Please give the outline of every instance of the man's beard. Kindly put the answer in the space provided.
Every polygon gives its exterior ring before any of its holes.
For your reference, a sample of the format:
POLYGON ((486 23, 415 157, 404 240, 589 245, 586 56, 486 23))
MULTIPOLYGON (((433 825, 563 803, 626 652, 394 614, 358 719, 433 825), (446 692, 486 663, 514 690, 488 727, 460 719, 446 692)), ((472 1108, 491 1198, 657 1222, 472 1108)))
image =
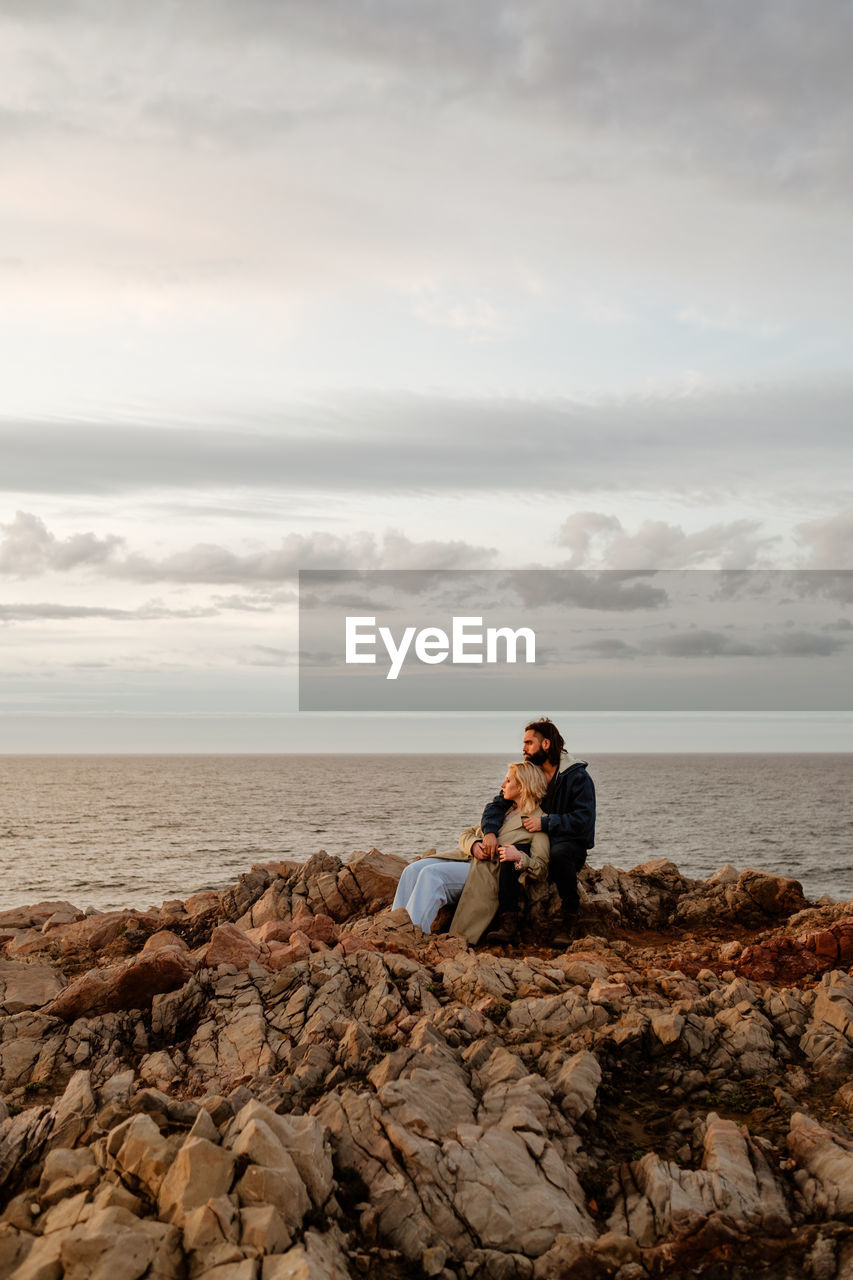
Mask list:
POLYGON ((542 766, 547 761, 548 757, 547 752, 541 749, 532 754, 527 756, 527 760, 535 765, 542 766))

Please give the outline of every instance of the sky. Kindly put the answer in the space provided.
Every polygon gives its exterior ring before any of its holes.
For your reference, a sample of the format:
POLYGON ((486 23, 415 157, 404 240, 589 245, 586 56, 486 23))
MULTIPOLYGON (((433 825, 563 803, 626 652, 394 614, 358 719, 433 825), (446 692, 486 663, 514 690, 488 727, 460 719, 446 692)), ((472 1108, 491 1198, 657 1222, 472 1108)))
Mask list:
MULTIPOLYGON (((297 711, 298 570, 853 570, 853 366, 852 8, 832 0, 815 9, 799 1, 549 0, 413 0, 150 0, 0 0, 0 751, 502 750, 519 735, 519 713, 500 704, 476 714, 315 714, 297 711)), ((813 659, 826 696, 811 711, 697 712, 544 705, 576 750, 853 750, 853 717, 829 697, 853 651, 849 598, 819 620, 833 646, 813 659)), ((801 626, 774 600, 763 621, 768 635, 801 626)), ((703 662, 736 657, 702 648, 707 618, 691 621, 703 662)))

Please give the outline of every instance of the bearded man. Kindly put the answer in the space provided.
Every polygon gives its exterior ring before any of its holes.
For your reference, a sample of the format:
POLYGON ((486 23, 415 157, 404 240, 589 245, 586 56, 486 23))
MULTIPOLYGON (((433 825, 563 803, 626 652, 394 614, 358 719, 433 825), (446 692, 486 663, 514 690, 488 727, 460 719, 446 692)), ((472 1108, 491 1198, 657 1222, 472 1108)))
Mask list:
MULTIPOLYGON (((548 789, 540 803, 545 817, 523 819, 527 832, 544 831, 550 838, 549 880, 556 885, 561 898, 562 928, 554 940, 556 945, 568 946, 578 934, 579 904, 577 874, 586 861, 588 850, 594 846, 596 808, 595 789, 585 761, 573 761, 566 751, 563 737, 548 717, 530 722, 525 728, 522 747, 525 759, 542 767, 548 781, 548 789)), ((499 793, 486 807, 482 815, 483 849, 491 857, 495 856, 497 836, 510 803, 499 793)), ((517 932, 517 919, 506 919, 501 915, 497 932, 486 936, 490 941, 511 941, 517 932)))

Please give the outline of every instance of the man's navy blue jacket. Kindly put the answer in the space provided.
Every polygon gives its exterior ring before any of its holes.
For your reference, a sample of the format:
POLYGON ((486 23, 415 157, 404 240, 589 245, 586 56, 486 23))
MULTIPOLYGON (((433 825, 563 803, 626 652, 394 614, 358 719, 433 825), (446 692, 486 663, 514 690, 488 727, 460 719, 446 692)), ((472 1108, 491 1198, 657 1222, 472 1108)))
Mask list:
MULTIPOLYGON (((553 777, 541 805, 545 813, 541 821, 543 831, 549 835, 551 859, 557 861, 567 857, 577 866, 583 866, 587 850, 594 846, 596 809, 595 788, 587 769, 587 762, 580 761, 572 764, 553 777)), ((485 833, 498 833, 510 804, 500 793, 483 809, 482 828, 485 833)))

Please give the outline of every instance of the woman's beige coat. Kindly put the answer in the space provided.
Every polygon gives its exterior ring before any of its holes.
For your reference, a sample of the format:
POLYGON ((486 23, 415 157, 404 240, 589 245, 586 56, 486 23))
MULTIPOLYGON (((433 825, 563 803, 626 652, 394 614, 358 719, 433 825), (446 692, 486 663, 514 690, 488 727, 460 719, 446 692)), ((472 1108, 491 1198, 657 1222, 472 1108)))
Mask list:
MULTIPOLYGON (((471 945, 476 943, 492 922, 498 907, 498 862, 475 860, 470 853, 473 845, 484 836, 480 826, 464 830, 459 839, 460 850, 472 859, 469 873, 450 928, 451 933, 463 935, 471 945)), ((539 806, 526 813, 510 809, 498 834, 498 845, 514 845, 523 850, 520 874, 524 879, 541 879, 547 874, 549 854, 549 838, 544 832, 528 833, 522 825, 522 817, 540 817, 544 813, 539 806)))

